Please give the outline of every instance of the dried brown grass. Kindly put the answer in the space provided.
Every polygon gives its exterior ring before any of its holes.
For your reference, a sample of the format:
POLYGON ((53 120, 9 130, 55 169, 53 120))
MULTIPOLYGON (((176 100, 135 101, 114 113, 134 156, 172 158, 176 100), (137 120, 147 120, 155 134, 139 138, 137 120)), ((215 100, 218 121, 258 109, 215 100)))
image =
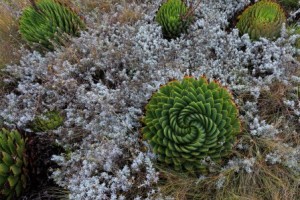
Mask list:
POLYGON ((270 85, 270 90, 262 90, 258 102, 258 109, 260 113, 261 118, 265 120, 277 128, 284 130, 279 135, 283 143, 288 143, 298 145, 300 145, 300 135, 299 133, 300 129, 298 119, 294 117, 293 112, 289 107, 284 104, 284 99, 300 100, 300 93, 299 89, 294 90, 298 86, 292 83, 288 85, 282 83, 278 81, 270 85))
POLYGON ((114 23, 119 22, 121 24, 132 24, 139 20, 140 19, 142 15, 141 13, 131 9, 127 7, 119 13, 113 20, 114 23))
MULTIPOLYGON (((92 11, 92 10, 97 9, 101 12, 109 12, 113 10, 116 6, 118 4, 126 5, 127 4, 133 3, 137 3, 141 0, 80 0, 79 2, 81 6, 80 6, 83 10, 87 12, 92 11)), ((69 0, 64 0, 67 1, 69 0)))
POLYGON ((5 4, 11 8, 11 9, 15 11, 19 11, 23 9, 25 7, 29 5, 30 5, 30 1, 28 0, 3 0, 3 4, 5 4))
POLYGON ((237 172, 233 169, 224 170, 221 174, 215 174, 207 175, 207 179, 200 180, 196 177, 192 177, 173 171, 162 166, 158 166, 161 178, 159 183, 160 189, 163 195, 174 197, 177 200, 187 200, 191 199, 208 200, 264 200, 298 200, 300 196, 300 178, 290 172, 290 170, 279 164, 270 165, 265 160, 265 155, 276 148, 280 148, 284 151, 289 151, 289 149, 285 148, 280 141, 276 141, 260 138, 253 139, 249 134, 243 134, 239 140, 251 145, 248 150, 243 152, 239 151, 234 152, 235 155, 242 158, 256 157, 256 162, 253 168, 256 169, 251 173, 241 170, 237 172), (225 177, 225 180, 222 188, 218 189, 216 187, 216 183, 220 177, 225 177))
POLYGON ((275 82, 270 86, 270 90, 264 90, 262 91, 258 100, 258 107, 260 114, 260 116, 264 119, 268 121, 269 123, 274 122, 282 115, 286 116, 291 114, 291 112, 286 106, 283 101, 286 96, 287 98, 289 93, 292 89, 292 87, 284 84, 280 82, 275 82))
MULTIPOLYGON (((28 3, 27 1, 23 0, 5 0, 0 3, 0 70, 4 68, 8 64, 13 64, 18 62, 21 56, 18 52, 19 47, 21 46, 22 42, 21 38, 18 32, 18 20, 15 12, 22 10, 28 3)), ((2 82, 6 75, 5 73, 0 71, 0 94, 4 94, 8 86, 2 82)))
POLYGON ((0 49, 0 68, 3 68, 5 64, 9 63, 16 60, 16 55, 14 55, 18 46, 20 39, 18 32, 18 26, 17 19, 13 16, 11 12, 7 6, 3 4, 0 4, 0 11, 1 9, 0 16, 0 44, 1 42, 0 49))
POLYGON ((114 0, 99 0, 101 1, 93 0, 88 0, 86 1, 82 1, 82 5, 83 4, 86 11, 90 11, 96 8, 100 9, 99 10, 99 11, 104 12, 110 12, 114 3, 114 0))
POLYGON ((19 60, 18 53, 17 55, 17 50, 22 43, 21 42, 21 38, 18 32, 18 20, 16 14, 16 12, 20 12, 23 8, 29 4, 29 1, 23 0, 4 0, 4 1, 0 3, 0 44, 1 42, 0 49, 0 68, 4 66, 3 65, 14 62, 19 60))

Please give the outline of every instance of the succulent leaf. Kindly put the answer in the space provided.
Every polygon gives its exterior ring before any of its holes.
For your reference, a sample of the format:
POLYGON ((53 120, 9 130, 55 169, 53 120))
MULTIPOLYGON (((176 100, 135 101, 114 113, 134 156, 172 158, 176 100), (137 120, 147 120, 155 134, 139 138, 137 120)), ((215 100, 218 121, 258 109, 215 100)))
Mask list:
POLYGON ((0 165, 0 175, 4 175, 8 173, 7 172, 9 171, 9 168, 6 164, 2 163, 0 165))
POLYGON ((2 186, 6 183, 7 179, 7 178, 0 175, 0 187, 4 187, 2 186))
POLYGON ((77 36, 79 35, 79 31, 85 27, 79 16, 70 9, 55 0, 39 0, 36 4, 37 9, 32 6, 25 9, 20 19, 20 32, 23 38, 30 43, 38 43, 44 47, 51 50, 54 48, 53 43, 61 44, 63 43, 63 39, 62 35, 65 33, 66 34, 77 36))
POLYGON ((175 169, 184 169, 190 171, 206 171, 206 167, 200 161, 209 156, 215 161, 219 161, 224 156, 229 154, 236 136, 240 131, 240 122, 238 118, 238 111, 229 92, 214 82, 208 83, 204 77, 197 80, 186 76, 181 82, 177 81, 173 81, 160 88, 151 98, 149 102, 146 106, 146 113, 143 121, 145 125, 142 130, 144 138, 149 141, 154 153, 158 154, 160 161, 173 165, 175 169))
POLYGON ((282 24, 286 22, 286 19, 284 11, 279 4, 273 1, 269 0, 262 0, 249 7, 239 16, 239 20, 236 26, 239 30, 242 35, 248 33, 251 39, 256 40, 262 37, 273 39, 279 37, 282 26, 282 24))
POLYGON ((25 148, 19 148, 25 146, 25 141, 17 131, 13 130, 14 131, 9 131, 3 128, 0 132, 0 144, 8 144, 8 148, 0 148, 0 155, 2 155, 0 161, 0 198, 13 199, 20 196, 21 193, 24 188, 26 188, 22 186, 26 186, 27 176, 26 172, 23 170, 26 168, 26 164, 25 148), (18 153, 18 148, 22 150, 22 153, 18 153))
POLYGON ((23 186, 22 187, 22 183, 23 182, 19 181, 16 186, 15 188, 16 194, 16 196, 20 196, 22 192, 23 186))
POLYGON ((54 130, 56 129, 63 124, 64 119, 60 114, 59 112, 55 111, 51 111, 47 112, 41 116, 35 118, 31 125, 32 130, 36 132, 44 132, 50 130, 54 130))
POLYGON ((19 180, 17 176, 9 176, 8 179, 9 185, 11 188, 15 186, 18 182, 18 180, 19 180))
POLYGON ((15 176, 17 176, 21 174, 21 170, 20 166, 14 165, 13 164, 10 168, 14 175, 15 176))
POLYGON ((12 165, 14 163, 13 159, 10 154, 6 153, 7 152, 2 151, 2 159, 5 165, 8 166, 12 165))
POLYGON ((169 0, 163 4, 158 11, 156 16, 156 20, 162 27, 162 31, 165 38, 170 39, 174 39, 180 36, 181 34, 186 32, 189 26, 193 20, 193 16, 190 15, 192 14, 188 14, 188 8, 184 3, 182 0, 169 0))

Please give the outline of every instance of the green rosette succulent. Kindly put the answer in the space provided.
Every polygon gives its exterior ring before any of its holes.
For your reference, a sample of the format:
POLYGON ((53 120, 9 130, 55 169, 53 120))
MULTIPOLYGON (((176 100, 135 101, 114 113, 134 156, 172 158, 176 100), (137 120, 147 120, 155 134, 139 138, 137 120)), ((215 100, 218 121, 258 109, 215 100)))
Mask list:
POLYGON ((239 30, 242 35, 248 33, 251 39, 256 40, 262 37, 273 39, 279 37, 281 32, 282 24, 286 22, 286 17, 284 11, 278 3, 268 0, 262 0, 249 7, 239 16, 239 20, 236 26, 239 30))
POLYGON ((27 169, 26 171, 27 164, 25 148, 25 140, 21 136, 19 132, 15 130, 11 131, 5 129, 1 129, 0 132, 0 153, 1 157, 0 162, 0 195, 1 199, 15 199, 20 196, 24 188, 26 188, 27 180, 27 169))
POLYGON ((45 132, 50 130, 54 130, 61 126, 63 124, 64 120, 63 115, 62 117, 58 111, 49 111, 42 115, 35 118, 31 124, 31 129, 36 132, 45 132))
POLYGON ((53 50, 54 48, 53 43, 60 44, 62 45, 64 41, 63 34, 67 34, 75 36, 79 36, 80 30, 84 28, 84 24, 78 15, 70 9, 57 1, 53 0, 40 0, 33 6, 28 7, 24 10, 20 20, 20 31, 22 38, 31 43, 38 43, 44 47, 48 49, 53 50))
POLYGON ((240 131, 240 122, 238 118, 238 110, 232 99, 232 95, 226 89, 222 87, 216 82, 209 82, 203 77, 198 80, 190 77, 185 77, 181 82, 177 81, 172 81, 160 88, 158 92, 154 93, 146 107, 146 113, 143 121, 145 125, 142 130, 144 138, 148 140, 155 154, 157 154, 159 161, 172 165, 177 170, 186 170, 194 172, 207 172, 207 167, 202 160, 209 158, 215 162, 220 162, 221 158, 230 154, 236 136, 240 131))
POLYGON ((156 20, 162 27, 162 31, 165 38, 169 39, 173 39, 179 37, 182 33, 186 32, 193 19, 193 16, 189 13, 188 12, 188 8, 184 3, 182 0, 169 0, 163 4, 158 11, 156 16, 156 20))

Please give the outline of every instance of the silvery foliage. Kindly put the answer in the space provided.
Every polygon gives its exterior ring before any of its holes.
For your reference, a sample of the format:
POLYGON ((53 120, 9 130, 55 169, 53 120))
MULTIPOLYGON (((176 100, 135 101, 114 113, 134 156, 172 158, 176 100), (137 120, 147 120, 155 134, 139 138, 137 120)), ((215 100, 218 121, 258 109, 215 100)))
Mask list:
POLYGON ((283 144, 286 149, 286 151, 284 152, 280 152, 277 150, 267 155, 265 160, 270 164, 273 164, 280 163, 289 168, 294 173, 298 176, 300 175, 300 169, 299 165, 300 155, 300 147, 294 147, 294 148, 287 144, 283 144))
MULTIPOLYGON (((158 180, 158 174, 154 167, 155 156, 145 150, 145 144, 140 141, 140 120, 143 114, 143 109, 153 92, 172 79, 181 79, 186 75, 200 76, 205 74, 210 79, 215 78, 233 91, 235 95, 250 93, 254 98, 243 100, 235 99, 241 111, 241 119, 247 123, 253 137, 275 137, 280 130, 260 119, 257 103, 261 89, 267 87, 277 80, 290 82, 290 63, 296 63, 292 56, 297 52, 292 45, 293 41, 283 31, 282 36, 275 41, 264 39, 254 42, 250 40, 248 35, 239 36, 238 29, 228 29, 229 21, 235 14, 249 4, 250 0, 236 0, 232 1, 218 0, 203 0, 195 11, 196 19, 188 33, 177 39, 169 41, 162 38, 161 28, 153 19, 161 1, 144 1, 130 5, 133 10, 143 10, 143 18, 132 24, 111 23, 111 18, 125 6, 121 4, 109 13, 100 13, 96 11, 86 16, 90 28, 86 32, 82 32, 81 37, 72 39, 70 46, 42 55, 37 52, 22 51, 24 55, 19 65, 8 66, 7 71, 15 77, 4 81, 18 83, 17 88, 2 99, 0 117, 4 119, 7 126, 22 128, 28 130, 27 125, 37 114, 54 109, 62 110, 66 117, 63 127, 55 131, 59 138, 58 143, 67 150, 64 154, 53 156, 53 160, 59 165, 60 169, 54 169, 52 177, 57 183, 69 190, 71 199, 139 199, 152 198, 157 192, 152 188, 158 180), (146 195, 137 193, 146 190, 146 195)), ((243 159, 233 158, 224 169, 233 168, 242 169, 249 173, 254 170, 255 158, 243 159)), ((289 158, 291 168, 298 168, 299 149, 289 158)), ((285 99, 286 104, 296 107, 297 103, 292 103, 285 99)))
POLYGON ((221 176, 220 179, 219 177, 216 183, 216 187, 217 189, 221 189, 223 187, 226 180, 226 177, 225 176, 221 176))
POLYGON ((265 120, 259 121, 259 119, 255 117, 252 123, 250 123, 250 133, 255 136, 274 137, 277 133, 278 135, 278 130, 274 127, 271 125, 267 124, 265 120))
POLYGON ((223 169, 223 171, 225 171, 229 169, 234 169, 235 172, 239 172, 241 170, 246 171, 248 173, 252 173, 254 170, 256 158, 253 157, 249 159, 247 158, 244 159, 240 158, 234 158, 228 161, 228 163, 223 169))

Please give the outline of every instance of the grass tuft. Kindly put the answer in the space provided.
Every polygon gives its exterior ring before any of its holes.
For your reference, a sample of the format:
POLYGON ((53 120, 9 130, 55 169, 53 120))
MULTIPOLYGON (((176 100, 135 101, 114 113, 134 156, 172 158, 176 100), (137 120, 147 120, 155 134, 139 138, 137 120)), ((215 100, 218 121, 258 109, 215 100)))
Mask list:
POLYGON ((0 2, 0 11, 1 9, 0 16, 0 44, 1 42, 0 49, 0 69, 5 67, 5 65, 13 62, 18 60, 18 56, 17 56, 12 52, 16 52, 17 47, 20 43, 20 37, 18 33, 18 23, 16 18, 12 13, 10 9, 11 8, 6 5, 0 2))
POLYGON ((2 2, 0 2, 0 11, 1 9, 0 16, 0 57, 0 94, 4 94, 8 87, 2 80, 8 75, 2 71, 7 64, 14 64, 19 62, 21 56, 18 50, 22 44, 21 38, 18 31, 18 23, 17 12, 21 10, 27 4, 25 0, 15 0, 9 1, 5 0, 2 2))
POLYGON ((129 8, 125 8, 116 18, 116 21, 122 24, 127 24, 125 23, 132 24, 140 19, 142 15, 140 15, 142 14, 129 8))
POLYGON ((207 175, 204 179, 200 179, 197 177, 191 177, 166 168, 162 166, 158 166, 161 178, 159 183, 161 194, 168 196, 172 196, 179 200, 196 199, 229 200, 262 200, 266 199, 295 200, 299 199, 300 193, 300 177, 293 173, 286 167, 280 164, 274 164, 272 165, 266 162, 265 157, 266 155, 276 149, 280 149, 283 151, 288 153, 289 149, 283 146, 280 140, 272 140, 264 138, 253 138, 248 134, 244 134, 239 139, 241 143, 251 144, 247 151, 234 150, 234 155, 239 158, 245 158, 256 157, 256 162, 253 168, 253 172, 249 173, 242 169, 234 168, 229 168, 219 173, 207 175), (219 180, 222 180, 222 187, 218 188, 217 186, 219 180))
POLYGON ((267 120, 269 122, 273 122, 277 120, 281 115, 288 115, 291 113, 290 112, 283 102, 283 100, 288 94, 291 89, 291 87, 284 84, 280 82, 274 82, 270 87, 270 89, 261 91, 260 98, 259 96, 258 103, 258 108, 263 119, 267 120))

